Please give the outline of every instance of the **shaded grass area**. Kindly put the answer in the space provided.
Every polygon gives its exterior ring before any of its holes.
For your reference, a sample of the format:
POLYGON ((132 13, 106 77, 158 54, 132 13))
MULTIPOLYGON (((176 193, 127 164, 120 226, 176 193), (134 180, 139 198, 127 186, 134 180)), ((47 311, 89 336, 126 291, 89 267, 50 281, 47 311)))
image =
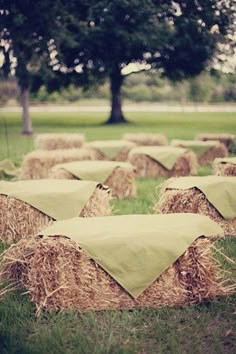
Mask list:
MULTIPOLYGON (((235 340, 235 296, 217 299, 195 306, 155 309, 137 309, 130 311, 105 311, 95 312, 91 311, 81 314, 77 312, 61 312, 48 314, 44 313, 40 318, 35 318, 35 307, 30 302, 27 296, 17 291, 8 294, 0 300, 0 353, 53 353, 109 353, 113 354, 138 353, 235 353, 236 349, 235 340)), ((103 114, 71 113, 67 114, 35 113, 33 119, 36 132, 57 131, 73 132, 78 131, 85 133, 88 140, 120 138, 124 132, 158 132, 166 134, 170 138, 193 138, 198 132, 236 132, 236 114, 224 113, 191 114, 187 113, 128 113, 128 118, 134 123, 115 127, 98 126, 105 118, 103 114)), ((19 164, 23 154, 33 149, 33 142, 32 137, 20 137, 20 118, 18 114, 4 114, 8 132, 3 130, 0 117, 0 159, 5 158, 9 152, 9 157, 19 164), (6 134, 9 139, 6 145, 6 134)), ((139 178, 137 183, 138 193, 136 198, 125 200, 113 201, 114 214, 153 213, 153 205, 158 199, 158 187, 164 179, 149 179, 139 178)), ((229 258, 236 259, 236 239, 228 238, 218 242, 217 245, 229 258)), ((224 269, 236 273, 235 266, 229 263, 218 253, 216 254, 224 269)), ((211 167, 199 168, 199 175, 206 175, 211 173, 211 167)), ((7 247, 0 243, 0 254, 7 247)))
POLYGON ((62 312, 42 315, 39 319, 34 319, 34 306, 18 292, 8 295, 0 305, 0 353, 109 353, 231 353, 235 353, 235 314, 232 310, 235 305, 235 297, 224 299, 219 299, 201 304, 186 307, 162 308, 157 310, 149 309, 137 309, 130 311, 101 311, 96 313, 92 311, 86 313, 70 312, 62 312))

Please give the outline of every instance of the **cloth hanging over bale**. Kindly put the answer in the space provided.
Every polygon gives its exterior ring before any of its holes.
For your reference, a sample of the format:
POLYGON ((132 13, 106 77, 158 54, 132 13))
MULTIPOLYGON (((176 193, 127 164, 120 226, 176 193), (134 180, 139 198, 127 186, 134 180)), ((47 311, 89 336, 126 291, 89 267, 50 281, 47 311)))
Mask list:
POLYGON ((133 142, 138 145, 145 146, 157 146, 168 145, 168 141, 165 135, 152 133, 127 133, 123 135, 122 139, 125 140, 133 142))
POLYGON ((203 133, 205 134, 201 134, 197 135, 195 139, 197 140, 208 141, 213 140, 217 140, 224 144, 227 148, 229 147, 232 142, 233 144, 234 138, 235 140, 235 136, 234 134, 222 133, 203 133))
POLYGON ((96 140, 98 141, 93 141, 86 144, 86 147, 91 148, 95 151, 97 160, 108 160, 125 161, 127 160, 129 151, 135 146, 135 144, 131 142, 122 140, 96 140))
POLYGON ((166 213, 172 213, 193 212, 207 215, 220 224, 227 235, 236 235, 236 177, 208 176, 204 177, 184 177, 171 179, 164 182, 159 202, 157 204, 154 208, 157 212, 166 213))
POLYGON ((17 175, 19 171, 14 164, 10 159, 5 159, 1 161, 0 162, 0 177, 4 176, 5 175, 14 177, 17 176, 17 175))
POLYGON ((154 146, 140 146, 132 149, 129 154, 129 160, 135 167, 138 175, 143 177, 178 176, 182 176, 197 173, 197 159, 195 154, 191 151, 179 147, 165 146, 160 147, 154 146))
POLYGON ((230 157, 228 158, 216 158, 213 163, 213 166, 214 172, 216 175, 225 176, 236 176, 236 157, 230 157))
POLYGON ((35 139, 35 146, 37 149, 46 150, 64 149, 79 148, 84 144, 85 140, 85 138, 83 134, 73 133, 45 133, 43 134, 38 134, 35 139))
POLYGON ((216 157, 223 157, 228 156, 228 151, 224 144, 216 140, 214 141, 208 141, 186 140, 179 140, 175 139, 171 141, 171 145, 174 146, 186 148, 192 150, 197 156, 199 165, 204 165, 212 163, 216 157))
POLYGON ((50 180, 35 180, 11 182, 7 181, 0 181, 0 240, 6 243, 11 243, 16 241, 22 237, 30 237, 40 230, 44 226, 55 220, 61 220, 71 218, 77 216, 82 216, 86 217, 91 216, 111 215, 111 208, 109 204, 111 197, 109 188, 93 181, 50 180))
POLYGON ((134 167, 130 164, 125 162, 109 161, 77 161, 68 163, 55 165, 49 174, 49 178, 75 179, 88 180, 93 180, 101 182, 110 187, 112 191, 113 196, 120 198, 135 196, 136 194, 135 174, 134 167))
POLYGON ((87 160, 95 160, 95 154, 93 150, 84 148, 78 149, 67 149, 47 151, 45 150, 36 150, 26 154, 23 160, 22 165, 21 173, 19 177, 21 179, 33 179, 48 178, 49 170, 56 164, 74 161, 87 160))
POLYGON ((219 264, 214 261, 211 251, 212 241, 198 236, 212 236, 222 232, 221 228, 207 217, 191 214, 187 220, 185 215, 131 215, 101 218, 83 219, 79 218, 55 223, 40 233, 43 237, 38 237, 28 240, 22 240, 4 253, 2 258, 1 273, 11 281, 17 281, 19 287, 26 288, 37 307, 38 313, 43 308, 48 310, 63 309, 89 310, 116 309, 139 307, 159 307, 165 305, 178 305, 194 303, 220 295, 233 293, 234 287, 222 282, 222 274, 219 268, 219 264))

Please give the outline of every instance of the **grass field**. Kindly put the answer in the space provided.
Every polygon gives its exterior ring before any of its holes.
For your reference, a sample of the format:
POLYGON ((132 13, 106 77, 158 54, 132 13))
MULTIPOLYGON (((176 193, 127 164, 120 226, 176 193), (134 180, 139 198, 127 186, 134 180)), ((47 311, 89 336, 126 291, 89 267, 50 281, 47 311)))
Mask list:
MULTIPOLYGON (((16 291, 0 300, 0 353, 54 353, 120 353, 202 353, 236 353, 235 336, 235 297, 221 298, 195 306, 169 308, 165 307, 157 310, 149 309, 126 311, 103 311, 96 313, 91 311, 83 314, 73 312, 44 314, 39 318, 35 318, 35 309, 26 296, 16 291)), ((35 132, 80 132, 85 133, 88 140, 120 138, 124 132, 158 132, 166 134, 170 138, 193 138, 198 132, 225 132, 236 133, 236 113, 131 113, 127 114, 131 124, 112 127, 102 125, 105 117, 103 113, 67 113, 36 113, 32 115, 35 132)), ((33 141, 31 137, 24 137, 20 136, 21 124, 20 116, 15 113, 0 113, 0 160, 8 156, 19 165, 23 154, 33 149, 33 141)), ((152 207, 158 196, 155 189, 164 179, 138 179, 138 197, 128 200, 114 201, 114 214, 152 213, 152 207)), ((218 243, 225 253, 231 258, 236 258, 236 240, 229 238, 218 243)), ((211 173, 211 167, 199 169, 199 174, 204 175, 211 173)), ((223 266, 236 274, 236 270, 221 259, 223 266)), ((2 244, 0 248, 0 253, 6 247, 2 244)))

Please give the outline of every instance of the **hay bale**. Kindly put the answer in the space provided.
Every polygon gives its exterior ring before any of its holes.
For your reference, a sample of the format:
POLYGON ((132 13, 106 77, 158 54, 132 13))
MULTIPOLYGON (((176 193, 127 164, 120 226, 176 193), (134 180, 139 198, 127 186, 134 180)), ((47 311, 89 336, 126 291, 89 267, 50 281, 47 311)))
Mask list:
POLYGON ((172 140, 171 145, 174 146, 185 148, 189 149, 195 152, 197 155, 199 165, 205 165, 210 164, 213 162, 215 158, 220 157, 224 157, 228 156, 228 151, 225 145, 224 144, 217 141, 213 141, 209 142, 207 141, 203 142, 199 141, 199 145, 197 141, 187 140, 172 140))
POLYGON ((20 241, 3 254, 0 270, 3 278, 15 283, 15 287, 24 288, 30 294, 31 300, 37 306, 37 316, 42 309, 50 310, 65 310, 70 309, 82 311, 89 310, 122 309, 141 307, 153 307, 183 305, 196 303, 219 296, 232 294, 235 288, 223 282, 223 274, 218 263, 214 259, 212 249, 212 242, 205 238, 199 238, 191 244, 185 253, 181 256, 160 275, 144 292, 135 299, 123 288, 84 251, 79 247, 78 243, 64 237, 48 237, 43 239, 38 238, 26 239, 20 241))
POLYGON ((57 165, 52 168, 49 174, 49 178, 62 179, 69 179, 94 180, 99 181, 111 188, 112 194, 115 197, 120 199, 128 197, 132 197, 136 195, 135 172, 133 166, 127 163, 122 162, 104 161, 82 161, 78 162, 57 165))
MULTIPOLYGON (((140 150, 136 149, 130 151, 132 152, 129 155, 129 162, 135 166, 136 172, 138 176, 145 177, 163 177, 178 176, 195 175, 197 172, 197 158, 195 154, 191 151, 183 150, 182 154, 176 161, 174 165, 171 169, 166 168, 163 164, 158 161, 140 150)), ((156 149, 160 149, 160 147, 153 147, 156 149)))
MULTIPOLYGON (((29 204, 13 197, 0 194, 0 241, 7 244, 11 244, 21 239, 22 237, 29 238, 38 233, 41 229, 55 221, 55 218, 49 216, 43 212, 29 204)), ((94 192, 86 203, 78 216, 84 217, 99 216, 107 216, 112 214, 112 210, 110 205, 111 195, 110 190, 106 187, 98 184, 94 192)), ((51 180, 54 185, 56 180, 51 180)))
POLYGON ((228 148, 233 142, 235 138, 235 135, 231 134, 223 133, 203 133, 205 134, 200 134, 195 137, 196 140, 206 141, 217 140, 222 143, 228 148))
POLYGON ((120 140, 101 140, 97 141, 93 141, 89 143, 88 143, 84 146, 90 149, 93 149, 94 152, 96 157, 96 160, 101 160, 122 161, 127 161, 129 152, 136 145, 133 143, 128 141, 120 140))
POLYGON ((95 153, 90 149, 80 148, 82 149, 67 149, 47 151, 43 150, 36 150, 29 153, 25 155, 22 164, 21 172, 19 176, 20 179, 38 179, 47 178, 50 169, 55 165, 61 163, 73 161, 86 160, 91 160, 95 159, 95 153))
POLYGON ((73 133, 48 133, 44 134, 38 134, 35 139, 35 146, 37 149, 46 150, 64 149, 79 148, 84 144, 85 138, 83 134, 73 133))
POLYGON ((223 143, 220 143, 215 146, 211 148, 197 160, 200 165, 205 165, 210 164, 213 162, 216 157, 224 157, 228 156, 228 151, 226 147, 223 143))
POLYGON ((125 140, 133 142, 138 145, 147 146, 159 146, 168 145, 168 141, 165 135, 152 133, 127 133, 123 135, 122 139, 125 140))
POLYGON ((160 190, 160 198, 159 202, 154 205, 154 211, 157 213, 167 214, 170 213, 193 213, 206 215, 216 222, 222 227, 224 231, 224 235, 236 236, 236 217, 229 220, 225 219, 221 214, 209 201, 203 192, 196 187, 188 189, 176 189, 171 187, 171 183, 176 179, 171 178, 164 182, 160 190))
POLYGON ((216 175, 223 176, 236 176, 236 157, 231 157, 233 158, 229 158, 221 159, 219 158, 214 160, 213 166, 214 172, 216 175))

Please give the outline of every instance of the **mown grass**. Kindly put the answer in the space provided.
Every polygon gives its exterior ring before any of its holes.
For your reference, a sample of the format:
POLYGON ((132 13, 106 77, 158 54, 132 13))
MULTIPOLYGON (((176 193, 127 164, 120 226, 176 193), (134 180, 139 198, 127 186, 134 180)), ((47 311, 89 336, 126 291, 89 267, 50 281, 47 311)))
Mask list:
MULTIPOLYGON (((40 318, 35 318, 35 307, 30 302, 27 295, 23 295, 19 292, 11 292, 0 301, 0 353, 87 353, 110 353, 114 354, 147 353, 235 353, 235 297, 221 298, 200 305, 170 308, 166 307, 157 310, 149 309, 143 309, 128 311, 102 311, 97 313, 92 311, 81 314, 77 312, 63 312, 48 314, 44 313, 40 318)), ((71 132, 80 131, 86 134, 88 140, 120 138, 123 133, 127 131, 137 132, 141 131, 165 133, 169 138, 192 138, 199 132, 236 132, 236 119, 235 114, 227 113, 209 113, 205 114, 195 113, 131 113, 127 115, 132 124, 113 127, 100 125, 104 120, 104 114, 84 113, 62 113, 34 113, 33 118, 35 132, 58 131, 66 131, 71 132)), ((0 116, 0 160, 8 155, 19 164, 22 159, 22 155, 33 148, 33 141, 31 137, 21 137, 20 132, 20 115, 3 113, 0 116)), ((113 201, 114 214, 153 213, 153 203, 158 199, 158 187, 163 179, 141 179, 137 180, 138 196, 129 200, 113 201)), ((218 246, 232 259, 236 257, 236 241, 232 238, 218 242, 218 246)), ((231 272, 236 270, 225 259, 218 255, 223 267, 231 272)), ((205 175, 211 173, 211 167, 206 167, 199 170, 199 175, 205 175)), ((6 247, 0 244, 0 254, 6 247)))

